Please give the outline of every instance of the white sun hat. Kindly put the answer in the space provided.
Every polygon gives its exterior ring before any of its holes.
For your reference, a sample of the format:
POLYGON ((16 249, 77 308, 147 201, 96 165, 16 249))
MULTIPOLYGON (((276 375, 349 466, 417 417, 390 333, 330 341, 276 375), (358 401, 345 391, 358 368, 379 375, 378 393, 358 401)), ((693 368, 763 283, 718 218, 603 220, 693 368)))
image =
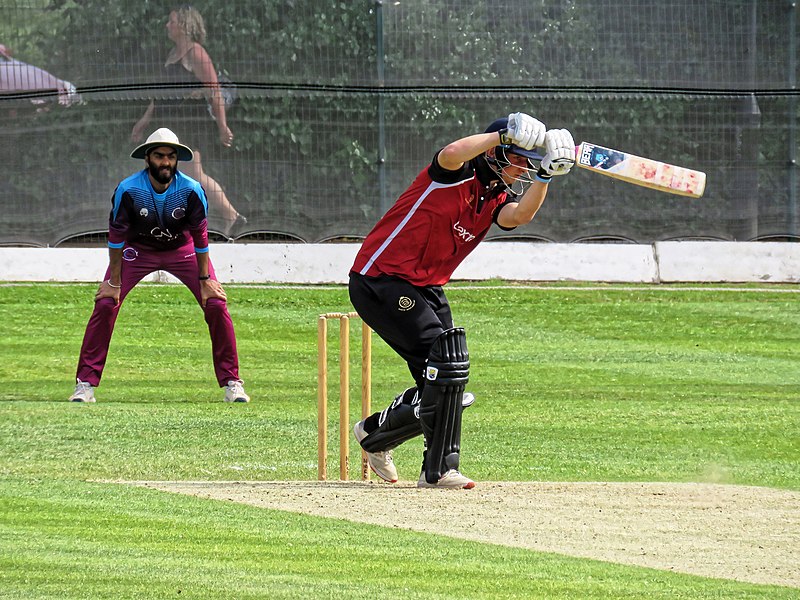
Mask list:
POLYGON ((146 142, 135 148, 131 154, 132 158, 144 159, 150 149, 159 146, 168 146, 174 148, 177 152, 178 156, 178 160, 186 162, 193 160, 193 151, 187 146, 180 143, 177 135, 167 128, 160 128, 155 131, 147 138, 146 142))

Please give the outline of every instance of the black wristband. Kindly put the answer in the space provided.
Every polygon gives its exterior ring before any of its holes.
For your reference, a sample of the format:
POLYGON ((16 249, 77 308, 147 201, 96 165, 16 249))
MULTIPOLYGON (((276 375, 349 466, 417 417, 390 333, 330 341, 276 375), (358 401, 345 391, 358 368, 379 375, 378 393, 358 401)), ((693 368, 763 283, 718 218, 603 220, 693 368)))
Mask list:
POLYGON ((503 145, 510 145, 512 144, 511 140, 507 136, 508 128, 504 128, 498 131, 499 135, 500 144, 503 145))
POLYGON ((551 179, 552 176, 548 174, 545 170, 540 167, 536 175, 536 179, 539 181, 543 183, 549 183, 551 179))
POLYGON ((206 275, 204 276, 199 276, 199 280, 202 281, 208 280, 210 279, 210 275, 206 275))

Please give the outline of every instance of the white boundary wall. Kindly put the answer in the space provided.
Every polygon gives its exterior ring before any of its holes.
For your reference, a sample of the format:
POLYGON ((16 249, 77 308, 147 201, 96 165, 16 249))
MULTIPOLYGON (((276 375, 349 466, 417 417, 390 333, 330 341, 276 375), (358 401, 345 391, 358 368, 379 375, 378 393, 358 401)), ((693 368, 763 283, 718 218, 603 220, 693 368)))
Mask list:
MULTIPOLYGON (((485 242, 455 272, 454 279, 469 280, 501 279, 527 281, 591 281, 614 282, 735 282, 800 283, 800 244, 771 242, 660 242, 650 245, 612 244, 563 244, 516 242, 485 242)), ((219 280, 225 283, 275 283, 300 284, 345 283, 359 244, 212 244, 211 257, 219 280)), ((106 248, 0 248, 0 281, 43 282, 95 282, 101 279, 107 265, 108 254, 106 248)), ((172 276, 159 272, 149 277, 148 281, 176 281, 172 276)))

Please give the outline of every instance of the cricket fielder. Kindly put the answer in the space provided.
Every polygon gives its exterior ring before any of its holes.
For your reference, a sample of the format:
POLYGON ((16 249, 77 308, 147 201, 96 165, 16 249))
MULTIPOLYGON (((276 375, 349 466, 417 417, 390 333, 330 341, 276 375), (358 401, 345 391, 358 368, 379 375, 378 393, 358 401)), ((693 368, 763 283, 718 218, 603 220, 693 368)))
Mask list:
POLYGON ((464 393, 470 366, 464 328, 454 327, 450 306, 442 288, 460 263, 483 240, 493 223, 506 231, 531 221, 543 204, 552 176, 568 174, 575 160, 575 145, 571 133, 565 129, 547 130, 541 121, 519 112, 494 121, 485 132, 461 138, 442 148, 366 237, 351 269, 349 287, 351 302, 364 321, 406 361, 415 384, 397 396, 387 408, 354 425, 354 435, 368 455, 369 466, 379 477, 392 483, 398 480, 392 457, 394 447, 422 433, 426 442, 418 487, 473 488, 476 483, 459 472, 462 408, 473 401, 472 395, 464 393), (541 157, 532 150, 544 146, 546 153, 537 169, 529 159, 541 157))
POLYGON ((95 402, 94 388, 98 386, 103 372, 117 315, 126 296, 143 278, 157 270, 166 271, 178 278, 192 293, 202 307, 211 337, 214 369, 220 387, 225 387, 224 400, 230 402, 248 402, 238 370, 238 358, 234 328, 227 308, 225 291, 217 280, 209 256, 207 228, 207 199, 201 184, 177 170, 178 161, 192 161, 192 150, 179 142, 178 138, 170 129, 160 128, 132 152, 131 157, 145 160, 145 168, 122 181, 117 187, 112 200, 108 234, 109 266, 95 296, 95 304, 85 332, 77 369, 77 385, 70 400, 76 402, 95 402))

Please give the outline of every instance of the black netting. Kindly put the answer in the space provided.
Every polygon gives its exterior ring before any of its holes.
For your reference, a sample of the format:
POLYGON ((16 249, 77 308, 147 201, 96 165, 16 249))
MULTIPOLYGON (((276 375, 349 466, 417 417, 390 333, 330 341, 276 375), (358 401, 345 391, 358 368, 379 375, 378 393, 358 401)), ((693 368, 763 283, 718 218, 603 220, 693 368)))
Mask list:
POLYGON ((347 240, 362 238, 439 147, 458 137, 483 130, 492 119, 522 109, 553 127, 568 127, 577 138, 708 172, 708 186, 702 200, 671 196, 579 171, 553 184, 547 204, 534 222, 511 233, 491 232, 497 238, 578 241, 648 242, 671 239, 797 240, 797 7, 784 0, 555 1, 551 0, 277 1, 198 2, 193 5, 204 18, 207 36, 203 43, 216 71, 233 81, 237 96, 226 117, 235 138, 232 148, 223 147, 196 75, 163 67, 175 44, 168 36, 169 5, 155 2, 108 3, 103 0, 0 0, 0 146, 6 175, 0 181, 0 245, 98 244, 103 238, 115 183, 143 165, 127 156, 135 145, 131 132, 152 100, 156 110, 143 135, 165 125, 200 151, 215 240, 227 236, 243 241, 304 241, 347 240), (248 218, 231 226, 233 210, 248 218))

